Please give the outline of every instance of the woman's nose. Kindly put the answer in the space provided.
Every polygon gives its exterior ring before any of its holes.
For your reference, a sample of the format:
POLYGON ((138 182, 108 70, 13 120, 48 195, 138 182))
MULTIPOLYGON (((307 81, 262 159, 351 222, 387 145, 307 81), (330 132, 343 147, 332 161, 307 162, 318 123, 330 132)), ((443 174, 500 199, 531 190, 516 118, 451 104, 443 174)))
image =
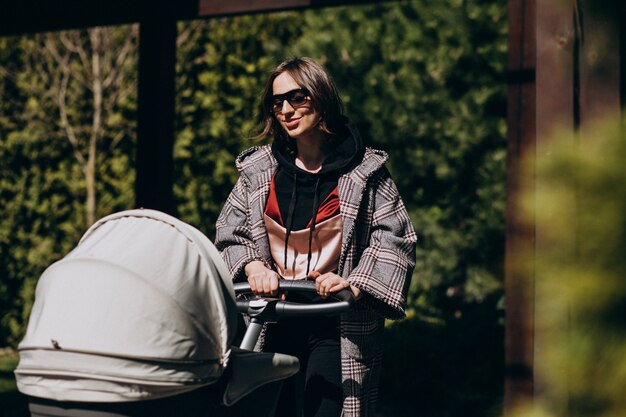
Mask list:
POLYGON ((295 110, 294 109, 287 99, 283 100, 282 105, 281 113, 284 114, 291 113, 295 110))

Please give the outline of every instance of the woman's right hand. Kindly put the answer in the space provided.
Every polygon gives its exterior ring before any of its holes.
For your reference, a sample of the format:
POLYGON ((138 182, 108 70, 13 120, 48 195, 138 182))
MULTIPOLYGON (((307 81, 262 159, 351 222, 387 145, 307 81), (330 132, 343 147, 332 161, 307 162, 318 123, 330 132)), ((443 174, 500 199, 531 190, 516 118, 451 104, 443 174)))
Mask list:
POLYGON ((244 270, 252 293, 258 296, 269 297, 275 297, 278 292, 278 281, 280 277, 275 271, 267 268, 263 262, 259 261, 252 261, 245 266, 244 270))

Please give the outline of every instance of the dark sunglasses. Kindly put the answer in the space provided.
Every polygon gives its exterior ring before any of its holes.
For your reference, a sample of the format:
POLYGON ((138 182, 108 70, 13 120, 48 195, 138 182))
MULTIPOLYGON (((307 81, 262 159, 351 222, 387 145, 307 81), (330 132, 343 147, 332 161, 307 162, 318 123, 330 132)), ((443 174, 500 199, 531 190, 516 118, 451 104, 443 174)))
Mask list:
POLYGON ((272 112, 275 114, 281 113, 283 106, 285 100, 290 104, 293 109, 296 109, 306 105, 307 101, 309 97, 307 92, 303 89, 296 89, 283 94, 273 95, 271 99, 272 101, 272 112))

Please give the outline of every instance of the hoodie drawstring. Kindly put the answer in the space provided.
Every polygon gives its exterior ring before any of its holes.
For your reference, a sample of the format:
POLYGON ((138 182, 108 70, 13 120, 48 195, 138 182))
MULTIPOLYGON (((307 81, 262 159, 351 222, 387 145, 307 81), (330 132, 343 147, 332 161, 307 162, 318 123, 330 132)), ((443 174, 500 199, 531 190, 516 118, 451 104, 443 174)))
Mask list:
POLYGON ((312 215, 308 243, 307 266, 306 273, 307 277, 309 275, 310 265, 312 257, 312 240, 313 234, 315 230, 319 196, 318 192, 319 186, 319 176, 316 181, 314 194, 312 215))
MULTIPOLYGON (((295 210, 297 195, 297 174, 294 172, 293 179, 293 185, 291 199, 288 211, 286 225, 285 223, 286 231, 284 250, 284 266, 285 272, 288 268, 288 244, 293 225, 293 217, 295 210)), ((310 266, 312 258, 312 241, 316 226, 316 218, 319 207, 319 186, 320 180, 318 176, 316 180, 315 187, 312 211, 312 216, 309 229, 307 263, 306 275, 308 276, 310 271, 310 266)))
POLYGON ((284 267, 285 271, 287 270, 288 250, 288 243, 291 231, 292 231, 293 215, 295 211, 296 200, 297 196, 297 173, 294 172, 293 177, 293 187, 292 192, 291 199, 288 211, 287 221, 285 225, 286 229, 286 233, 284 251, 284 267))

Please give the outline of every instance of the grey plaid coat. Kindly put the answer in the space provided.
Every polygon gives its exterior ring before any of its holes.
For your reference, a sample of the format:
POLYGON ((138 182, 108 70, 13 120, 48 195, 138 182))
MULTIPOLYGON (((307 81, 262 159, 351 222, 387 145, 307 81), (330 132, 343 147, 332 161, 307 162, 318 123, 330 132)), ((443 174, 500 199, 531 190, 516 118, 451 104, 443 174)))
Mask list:
MULTIPOLYGON (((351 171, 340 177, 338 182, 341 218, 343 222, 342 249, 337 273, 363 292, 354 311, 341 316, 341 353, 344 396, 343 415, 352 417, 373 415, 381 364, 384 318, 403 319, 407 291, 415 262, 416 235, 404 205, 384 164, 387 159, 386 153, 368 148, 361 163, 351 171)), ((243 269, 247 263, 257 259, 273 265, 263 215, 272 177, 278 165, 268 145, 249 149, 239 156, 236 163, 241 175, 223 208, 216 225, 217 231, 215 243, 235 280, 245 280, 243 269)))

